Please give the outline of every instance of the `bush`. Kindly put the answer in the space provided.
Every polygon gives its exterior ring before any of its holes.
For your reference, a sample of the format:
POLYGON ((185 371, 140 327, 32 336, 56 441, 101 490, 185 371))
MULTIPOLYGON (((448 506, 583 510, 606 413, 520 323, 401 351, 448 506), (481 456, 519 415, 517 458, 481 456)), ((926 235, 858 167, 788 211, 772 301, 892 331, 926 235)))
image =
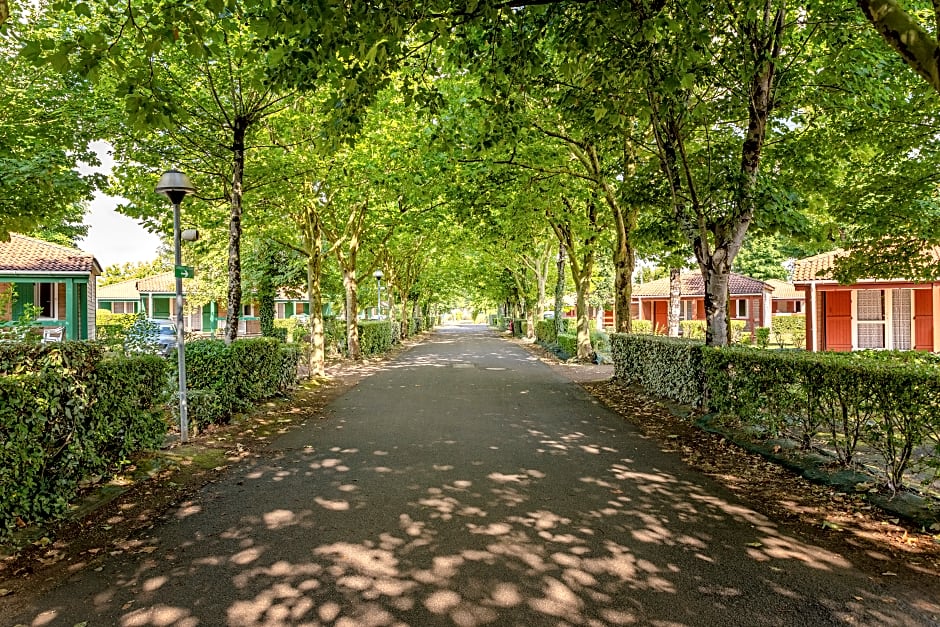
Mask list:
POLYGON ((777 315, 772 316, 771 327, 773 341, 782 344, 789 344, 801 347, 805 342, 805 315, 777 315))
POLYGON ((631 323, 631 330, 633 334, 640 334, 653 335, 653 326, 652 321, 646 320, 633 320, 631 323))
POLYGON ((755 329, 754 337, 757 345, 760 349, 765 349, 769 346, 770 340, 771 329, 767 327, 759 327, 755 329))
MULTIPOLYGON (((347 347, 347 341, 346 324, 344 320, 333 318, 324 319, 324 343, 327 354, 344 355, 348 354, 347 347)), ((306 327, 306 333, 309 334, 310 330, 306 327)))
POLYGON ((704 340, 706 333, 706 320, 680 320, 680 327, 683 337, 687 339, 695 339, 704 340))
MULTIPOLYGON (((936 430, 940 406, 940 370, 926 360, 888 355, 870 359, 854 354, 755 351, 741 348, 710 348, 705 351, 705 375, 709 387, 709 410, 740 420, 771 435, 787 435, 808 448, 822 431, 838 460, 846 466, 852 463, 859 445, 864 443, 881 455, 884 480, 893 490, 903 487, 905 473, 912 462, 915 448, 936 430)), ((935 456, 926 462, 936 465, 935 456)))
POLYGON ((538 320, 535 324, 535 336, 537 341, 542 345, 551 346, 555 344, 557 338, 555 322, 554 320, 538 320))
POLYGON ((273 323, 275 328, 275 337, 286 342, 290 341, 291 342, 297 341, 295 334, 296 328, 304 326, 298 324, 298 320, 295 318, 285 318, 283 319, 274 319, 273 323))
POLYGON ((668 398, 690 405, 699 406, 703 404, 705 395, 704 379, 702 375, 702 342, 668 337, 617 333, 610 335, 614 368, 614 377, 632 383, 639 383, 649 393, 668 398))
POLYGON ((611 350, 609 335, 603 331, 592 331, 590 335, 592 346, 595 352, 609 355, 611 350))
POLYGON ((565 358, 570 358, 577 355, 577 335, 565 333, 557 335, 556 340, 559 349, 563 354, 565 358))
POLYGON ((300 348, 285 345, 275 338, 240 338, 227 346, 223 340, 205 339, 191 341, 186 344, 186 364, 187 386, 191 391, 198 391, 196 396, 206 399, 198 401, 210 405, 203 413, 211 422, 226 422, 237 412, 245 410, 257 401, 288 392, 296 382, 297 363, 300 358, 300 348))
POLYGON ((81 480, 116 470, 135 452, 161 444, 168 427, 163 419, 161 404, 166 397, 168 364, 165 360, 152 356, 103 358, 101 346, 86 342, 64 342, 47 345, 7 344, 0 346, 0 471, 0 536, 15 528, 17 522, 29 523, 61 515, 77 492, 81 480))
POLYGON ((387 352, 392 347, 392 324, 388 321, 361 321, 358 326, 359 333, 360 347, 363 356, 368 356, 381 354, 387 352))

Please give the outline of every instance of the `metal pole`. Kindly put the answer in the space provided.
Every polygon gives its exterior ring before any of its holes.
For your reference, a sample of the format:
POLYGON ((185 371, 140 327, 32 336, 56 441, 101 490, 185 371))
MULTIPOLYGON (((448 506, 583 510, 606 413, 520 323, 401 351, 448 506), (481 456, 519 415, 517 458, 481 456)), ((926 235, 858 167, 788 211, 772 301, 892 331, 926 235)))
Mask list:
MULTIPOLYGON (((186 389, 184 332, 182 277, 177 274, 175 281, 176 297, 176 315, 179 394, 180 432, 180 443, 188 443, 188 411, 186 389)), ((182 265, 181 250, 180 202, 174 202, 174 231, 175 265, 178 267, 182 265)))

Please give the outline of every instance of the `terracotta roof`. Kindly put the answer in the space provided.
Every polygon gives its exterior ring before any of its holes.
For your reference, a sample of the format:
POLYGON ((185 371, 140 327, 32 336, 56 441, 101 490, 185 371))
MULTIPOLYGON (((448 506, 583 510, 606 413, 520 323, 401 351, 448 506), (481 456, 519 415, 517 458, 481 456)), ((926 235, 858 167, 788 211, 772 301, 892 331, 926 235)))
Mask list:
POLYGON ((775 289, 772 294, 773 299, 803 299, 804 296, 802 292, 796 290, 793 284, 788 282, 775 279, 769 279, 765 282, 775 289))
POLYGON ((96 296, 99 300, 103 299, 108 300, 138 300, 140 296, 136 286, 138 279, 131 279, 99 287, 97 287, 96 296))
POLYGON ((831 251, 796 261, 793 274, 793 283, 817 280, 833 280, 829 271, 833 268, 836 258, 848 254, 842 248, 831 251))
MULTIPOLYGON (((172 271, 137 280, 136 284, 136 288, 139 293, 162 293, 175 294, 175 279, 174 272, 172 271)), ((185 280, 184 282, 184 293, 185 291, 185 280)))
MULTIPOLYGON (((768 287, 767 283, 739 274, 731 273, 729 281, 729 295, 737 296, 756 295, 762 295, 768 287)), ((633 285, 633 297, 669 297, 669 277, 647 283, 633 285)), ((682 283, 682 297, 704 297, 704 281, 700 272, 690 272, 681 274, 680 279, 682 283)))
MULTIPOLYGON (((834 267, 838 258, 850 254, 841 248, 796 261, 794 269, 793 283, 803 283, 811 281, 822 281, 835 282, 831 275, 831 271, 834 267)), ((940 247, 933 247, 922 251, 921 255, 923 259, 935 262, 940 261, 940 247)), ((898 276, 892 280, 905 280, 910 277, 898 276)))
POLYGON ((0 272, 8 271, 46 273, 52 274, 61 273, 86 273, 92 275, 99 275, 102 269, 92 254, 76 249, 17 234, 11 233, 9 242, 0 242, 0 272))

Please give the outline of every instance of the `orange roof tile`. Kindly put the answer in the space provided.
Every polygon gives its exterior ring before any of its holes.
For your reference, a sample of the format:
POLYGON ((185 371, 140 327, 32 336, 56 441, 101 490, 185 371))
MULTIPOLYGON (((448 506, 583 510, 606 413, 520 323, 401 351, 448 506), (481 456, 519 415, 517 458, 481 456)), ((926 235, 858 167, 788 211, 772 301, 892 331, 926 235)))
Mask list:
POLYGON ((772 294, 773 299, 803 299, 803 293, 795 289, 795 286, 791 283, 775 279, 769 279, 765 282, 775 289, 772 294))
POLYGON ((794 283, 818 280, 833 280, 831 276, 831 271, 837 258, 849 254, 841 248, 828 252, 815 255, 795 262, 793 277, 794 283))
POLYGON ((138 279, 131 279, 103 286, 97 286, 96 295, 97 299, 114 300, 139 300, 140 294, 136 286, 138 279))
MULTIPOLYGON (((174 272, 172 271, 136 280, 136 290, 141 293, 162 293, 175 294, 175 279, 174 272)), ((184 282, 184 293, 185 291, 185 280, 184 282)))
MULTIPOLYGON (((734 296, 761 295, 768 286, 765 282, 732 272, 729 279, 729 294, 734 296)), ((668 277, 646 283, 633 285, 633 296, 646 298, 653 297, 665 298, 669 296, 670 286, 668 277)), ((700 272, 688 272, 680 275, 682 297, 704 297, 704 281, 700 272)))
POLYGON ((32 272, 42 274, 73 273, 85 273, 91 275, 98 275, 103 271, 92 254, 76 249, 17 234, 11 233, 9 242, 0 242, 0 272, 32 272))

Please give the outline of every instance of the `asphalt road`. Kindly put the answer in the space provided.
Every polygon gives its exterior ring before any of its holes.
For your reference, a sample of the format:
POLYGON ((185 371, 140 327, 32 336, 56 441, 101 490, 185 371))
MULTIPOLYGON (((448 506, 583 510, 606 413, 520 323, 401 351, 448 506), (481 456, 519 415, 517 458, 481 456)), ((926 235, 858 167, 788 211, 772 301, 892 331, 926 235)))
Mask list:
POLYGON ((98 569, 86 568, 41 600, 28 616, 6 617, 3 624, 160 626, 169 625, 335 625, 339 626, 444 625, 924 625, 936 620, 931 602, 908 598, 838 554, 801 542, 668 454, 519 347, 495 337, 479 326, 441 330, 329 406, 327 419, 298 428, 274 443, 269 455, 244 462, 155 527, 138 552, 105 557, 98 569))

